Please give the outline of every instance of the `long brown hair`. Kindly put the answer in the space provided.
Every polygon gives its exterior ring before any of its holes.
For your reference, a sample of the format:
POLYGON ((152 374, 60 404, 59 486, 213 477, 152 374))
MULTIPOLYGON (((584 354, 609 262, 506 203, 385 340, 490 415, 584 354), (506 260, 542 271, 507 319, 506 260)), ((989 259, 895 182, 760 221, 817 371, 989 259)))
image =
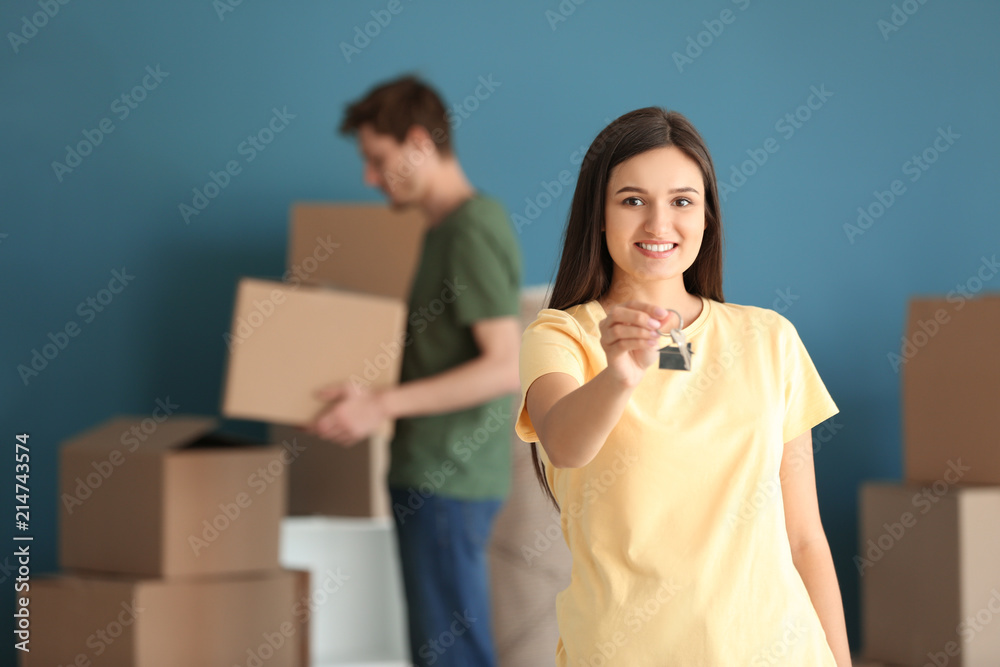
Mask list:
MULTIPOLYGON (((613 264, 602 229, 604 219, 607 187, 612 168, 637 155, 656 148, 676 146, 697 163, 702 173, 705 188, 706 226, 700 251, 693 264, 682 276, 687 293, 723 303, 722 273, 723 236, 719 198, 714 166, 706 144, 692 124, 680 113, 656 107, 647 107, 626 113, 613 121, 598 134, 584 157, 563 238, 563 250, 548 308, 563 310, 604 297, 611 287, 613 264)), ((559 504, 547 482, 544 465, 538 456, 537 443, 531 443, 532 460, 539 483, 557 509, 559 504)))

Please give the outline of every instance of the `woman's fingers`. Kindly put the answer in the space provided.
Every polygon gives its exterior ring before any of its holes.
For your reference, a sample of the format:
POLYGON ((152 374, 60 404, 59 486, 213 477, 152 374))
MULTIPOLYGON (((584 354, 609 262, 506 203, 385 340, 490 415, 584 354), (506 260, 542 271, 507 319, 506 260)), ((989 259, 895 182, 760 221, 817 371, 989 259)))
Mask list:
POLYGON ((609 343, 613 343, 622 340, 640 340, 644 341, 660 339, 660 335, 655 328, 624 324, 611 324, 608 328, 607 338, 609 343))
POLYGON ((623 339, 607 345, 606 350, 610 352, 623 354, 634 351, 638 351, 642 352, 651 350, 655 350, 657 346, 657 342, 653 340, 629 339, 623 339))
POLYGON ((638 311, 643 313, 654 319, 661 320, 668 316, 668 311, 658 306, 644 302, 638 301, 629 301, 619 305, 621 305, 628 309, 638 311))
POLYGON ((621 336, 635 335, 637 329, 648 331, 662 330, 671 318, 671 314, 661 308, 635 302, 629 302, 629 304, 623 304, 613 307, 607 317, 602 323, 607 330, 619 329, 621 336), (638 305, 643 307, 635 308, 630 305, 638 305), (660 313, 654 317, 651 313, 660 313))
POLYGON ((669 331, 671 320, 677 322, 677 317, 661 307, 639 301, 631 301, 613 306, 607 313, 607 318, 600 323, 601 341, 608 357, 609 364, 619 365, 627 357, 631 359, 629 366, 635 365, 640 372, 655 362, 658 348, 666 344, 659 331, 669 331))

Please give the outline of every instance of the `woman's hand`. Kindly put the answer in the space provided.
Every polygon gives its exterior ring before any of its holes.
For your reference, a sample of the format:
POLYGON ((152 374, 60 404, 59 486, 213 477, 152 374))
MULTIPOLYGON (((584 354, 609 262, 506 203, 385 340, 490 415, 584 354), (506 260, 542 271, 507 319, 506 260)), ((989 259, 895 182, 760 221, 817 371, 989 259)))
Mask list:
POLYGON ((630 387, 636 386, 641 380, 647 368, 657 361, 659 354, 657 349, 665 344, 657 330, 667 330, 667 320, 671 317, 677 318, 660 307, 637 301, 629 301, 612 307, 609 311, 607 318, 600 323, 601 343, 606 355, 609 374, 630 387))

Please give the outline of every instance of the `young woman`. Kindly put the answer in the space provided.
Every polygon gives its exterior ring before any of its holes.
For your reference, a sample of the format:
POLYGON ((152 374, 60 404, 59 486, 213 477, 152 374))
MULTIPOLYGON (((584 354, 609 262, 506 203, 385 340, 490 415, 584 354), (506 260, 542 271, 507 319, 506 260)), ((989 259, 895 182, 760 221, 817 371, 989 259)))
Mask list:
POLYGON ((838 581, 818 511, 810 429, 838 412, 790 321, 770 310, 724 303, 722 292, 722 228, 714 167, 702 138, 683 115, 647 107, 619 117, 598 135, 584 158, 569 217, 562 256, 549 306, 524 333, 521 352, 522 401, 515 430, 532 448, 540 481, 560 508, 563 533, 573 557, 571 583, 556 599, 560 637, 556 657, 559 666, 696 667, 786 665, 797 667, 851 667, 838 581), (671 341, 660 334, 680 326, 692 349, 691 370, 659 369, 659 349, 671 341))

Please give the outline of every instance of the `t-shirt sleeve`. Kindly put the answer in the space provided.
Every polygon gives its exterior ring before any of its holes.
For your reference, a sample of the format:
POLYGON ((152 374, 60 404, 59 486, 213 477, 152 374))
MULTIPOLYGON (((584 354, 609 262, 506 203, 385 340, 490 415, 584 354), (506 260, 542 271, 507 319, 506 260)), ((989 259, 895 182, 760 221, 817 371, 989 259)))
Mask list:
MULTIPOLYGON (((516 241, 511 238, 502 238, 486 225, 478 221, 470 221, 459 229, 452 240, 449 255, 450 272, 457 294, 454 307, 459 324, 467 326, 479 320, 519 315, 520 263, 516 241)), ((497 223, 507 225, 506 218, 497 223)))
POLYGON ((535 380, 548 373, 561 372, 574 377, 582 386, 585 382, 584 368, 585 352, 581 341, 582 331, 574 318, 561 310, 543 309, 533 323, 528 326, 522 337, 519 367, 521 383, 521 399, 514 431, 524 442, 538 442, 538 437, 526 409, 526 393, 535 380))
POLYGON ((782 343, 784 374, 784 402, 783 439, 786 443, 839 412, 838 408, 826 388, 795 328, 788 320, 782 318, 782 343))

